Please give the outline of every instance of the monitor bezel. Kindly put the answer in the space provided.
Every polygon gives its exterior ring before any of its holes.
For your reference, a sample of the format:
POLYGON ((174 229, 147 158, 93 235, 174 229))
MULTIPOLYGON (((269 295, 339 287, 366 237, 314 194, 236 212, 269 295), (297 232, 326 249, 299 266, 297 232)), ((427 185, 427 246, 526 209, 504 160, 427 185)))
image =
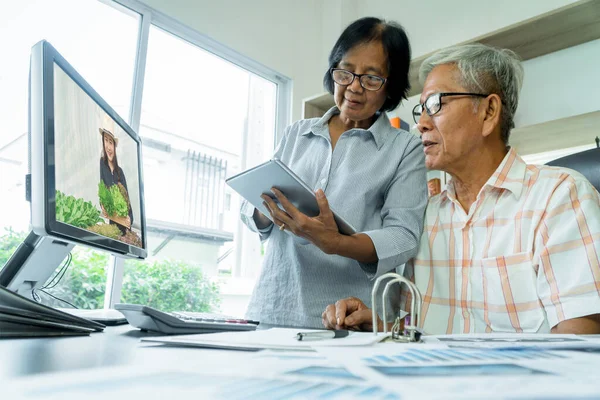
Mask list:
POLYGON ((38 103, 30 102, 30 163, 32 182, 32 202, 31 213, 32 231, 41 236, 48 235, 74 243, 129 257, 147 258, 147 238, 142 161, 142 142, 139 136, 58 52, 48 41, 41 41, 32 48, 30 91, 38 95, 38 103), (55 136, 54 113, 54 65, 58 66, 136 142, 138 162, 138 181, 140 185, 140 214, 141 236, 143 248, 136 247, 56 220, 56 193, 54 144, 55 136), (43 196, 36 195, 41 191, 43 196), (43 121, 40 127, 39 121, 43 121))

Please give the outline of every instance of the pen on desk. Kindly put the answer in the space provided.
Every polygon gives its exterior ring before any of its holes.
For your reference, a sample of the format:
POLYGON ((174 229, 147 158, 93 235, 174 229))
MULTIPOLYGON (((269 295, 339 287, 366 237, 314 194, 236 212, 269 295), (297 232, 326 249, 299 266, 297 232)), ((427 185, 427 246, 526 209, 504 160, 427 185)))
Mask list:
POLYGON ((296 337, 298 341, 309 340, 318 340, 340 338, 346 337, 350 334, 348 330, 328 330, 326 331, 302 332, 297 333, 296 337))

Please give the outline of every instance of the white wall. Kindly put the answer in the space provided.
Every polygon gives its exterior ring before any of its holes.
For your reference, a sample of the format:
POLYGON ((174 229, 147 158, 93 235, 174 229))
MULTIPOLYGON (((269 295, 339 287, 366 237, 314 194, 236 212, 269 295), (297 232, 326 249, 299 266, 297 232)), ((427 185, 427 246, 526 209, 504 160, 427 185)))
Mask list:
POLYGON ((408 34, 414 58, 450 45, 457 44, 553 10, 578 1, 576 0, 505 0, 501 2, 489 0, 426 0, 418 1, 396 0, 322 0, 323 46, 322 58, 325 59, 340 33, 349 23, 360 17, 371 16, 397 21, 404 27, 408 34))
POLYGON ((520 104, 515 117, 515 124, 517 128, 600 110, 600 97, 598 93, 600 86, 600 39, 576 46, 529 60, 523 63, 525 71, 525 76, 520 98, 520 104))
POLYGON ((235 50, 293 79, 293 120, 300 119, 302 99, 323 91, 322 86, 322 77, 326 67, 326 61, 321 57, 322 29, 322 4, 320 0, 264 0, 258 1, 236 0, 205 1, 191 0, 142 0, 145 4, 173 18, 235 50))
POLYGON ((332 48, 340 34, 347 25, 360 17, 358 11, 362 0, 322 0, 322 10, 321 19, 322 27, 321 50, 320 58, 323 60, 325 68, 327 65, 327 59, 332 48))
POLYGON ((424 0, 418 1, 396 0, 365 0, 357 4, 358 8, 357 15, 362 16, 370 15, 395 20, 402 24, 409 36, 413 52, 413 57, 418 57, 433 51, 474 38, 575 2, 577 0, 504 0, 500 1, 488 0, 424 0))

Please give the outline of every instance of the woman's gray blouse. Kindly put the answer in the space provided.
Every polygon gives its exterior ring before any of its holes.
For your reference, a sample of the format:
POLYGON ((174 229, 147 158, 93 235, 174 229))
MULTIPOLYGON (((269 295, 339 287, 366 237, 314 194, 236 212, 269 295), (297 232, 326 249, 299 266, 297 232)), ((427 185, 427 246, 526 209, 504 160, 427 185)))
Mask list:
POLYGON ((332 208, 360 232, 369 236, 373 242, 378 256, 378 263, 364 264, 352 259, 323 253, 319 248, 288 232, 270 227, 259 231, 252 217, 254 210, 252 205, 244 201, 241 208, 241 218, 249 229, 260 234, 261 240, 269 239, 262 270, 247 309, 247 318, 269 324, 321 328, 321 315, 327 305, 350 296, 358 297, 370 306, 372 279, 393 270, 415 256, 423 227, 423 220, 427 199, 426 173, 421 139, 412 134, 392 127, 384 112, 369 129, 353 129, 342 133, 332 153, 328 121, 340 111, 335 106, 321 118, 301 120, 287 127, 274 155, 289 167, 310 187, 323 190, 332 208))

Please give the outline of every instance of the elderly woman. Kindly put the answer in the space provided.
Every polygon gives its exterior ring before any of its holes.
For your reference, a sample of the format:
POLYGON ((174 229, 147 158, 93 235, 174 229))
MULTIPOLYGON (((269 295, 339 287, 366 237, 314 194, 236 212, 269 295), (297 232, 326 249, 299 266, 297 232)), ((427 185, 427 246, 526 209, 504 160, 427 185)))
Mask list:
POLYGON ((268 324, 311 327, 321 327, 321 313, 327 304, 350 295, 369 299, 373 278, 394 269, 416 255, 427 199, 426 175, 422 145, 418 137, 392 127, 385 112, 396 108, 409 91, 408 73, 410 60, 410 48, 406 34, 399 25, 374 18, 363 18, 349 25, 338 39, 329 56, 329 67, 324 78, 325 88, 334 95, 335 105, 322 118, 298 121, 287 128, 274 155, 291 168, 305 183, 314 188, 321 214, 313 219, 301 213, 274 187, 273 192, 285 210, 281 210, 269 196, 262 196, 275 224, 246 202, 242 206, 242 219, 250 229, 259 233, 262 240, 270 239, 261 273, 250 302, 246 317, 268 324), (350 236, 340 234, 329 207, 329 202, 340 215, 360 232, 350 236))

